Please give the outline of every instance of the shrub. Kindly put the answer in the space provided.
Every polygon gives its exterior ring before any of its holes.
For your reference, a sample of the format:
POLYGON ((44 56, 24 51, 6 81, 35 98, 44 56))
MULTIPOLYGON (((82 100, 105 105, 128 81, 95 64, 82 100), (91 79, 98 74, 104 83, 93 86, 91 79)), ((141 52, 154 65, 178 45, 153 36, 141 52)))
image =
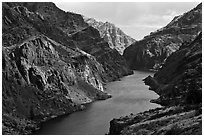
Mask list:
POLYGON ((182 130, 181 128, 176 125, 174 125, 170 130, 166 131, 166 135, 177 135, 181 134, 182 130))

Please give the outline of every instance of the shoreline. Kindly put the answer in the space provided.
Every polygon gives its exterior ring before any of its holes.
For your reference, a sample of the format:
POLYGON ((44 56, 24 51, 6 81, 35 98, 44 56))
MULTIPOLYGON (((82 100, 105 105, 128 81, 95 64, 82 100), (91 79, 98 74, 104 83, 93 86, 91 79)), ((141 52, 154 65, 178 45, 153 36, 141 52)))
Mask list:
MULTIPOLYGON (((68 115, 64 115, 66 116, 60 116, 56 118, 55 119, 56 119, 60 118, 59 119, 70 116, 68 115)), ((84 104, 86 108, 85 109, 87 108, 89 104, 93 103, 95 102, 91 102, 91 103, 84 104)), ((138 72, 142 74, 142 71, 138 71, 138 72)), ((124 75, 122 78, 125 77, 124 75)), ((148 76, 148 74, 145 75, 148 76)), ((148 102, 152 103, 149 101, 148 101, 148 102)), ((53 119, 51 119, 51 120, 55 120, 53 119)), ((141 79, 142 81, 142 76, 141 79)), ((115 81, 110 81, 113 82, 115 81)), ((107 124, 108 126, 108 121, 107 124)), ((129 74, 128 76, 130 76, 129 74)), ((98 101, 97 99, 96 101, 98 101)), ((139 113, 141 113, 140 111, 139 113)), ((113 116, 112 118, 114 118, 113 116)), ((40 135, 39 133, 38 135, 40 135)), ((122 79, 121 78, 121 80, 122 80, 122 79)), ((116 81, 117 81, 117 80, 116 79, 116 81)), ((119 79, 119 81, 120 81, 120 80, 119 79)), ((108 83, 109 83, 109 82, 108 81, 108 83)), ((100 101, 100 100, 99 99, 99 101, 100 101)), ((159 106, 159 108, 160 108, 160 107, 159 106)), ((82 111, 83 111, 83 110, 82 109, 82 111)), ((107 132, 106 131, 106 133, 107 133, 107 132)), ((105 134, 105 133, 104 132, 104 134, 105 134)))
POLYGON ((144 69, 140 68, 142 69, 132 69, 132 71, 137 71, 146 72, 155 73, 159 70, 150 69, 146 69, 142 68, 144 69))
MULTIPOLYGON (((59 119, 67 117, 71 114, 75 113, 76 112, 82 111, 86 109, 88 105, 96 101, 99 101, 104 100, 104 101, 110 98, 112 98, 112 95, 108 93, 107 94, 107 98, 103 99, 105 98, 100 98, 102 99, 98 98, 97 100, 93 100, 92 102, 84 103, 86 104, 82 104, 78 105, 81 107, 79 108, 78 108, 72 112, 68 113, 64 113, 64 114, 52 117, 52 116, 49 117, 42 121, 37 121, 37 130, 34 129, 29 135, 39 135, 37 134, 36 133, 41 130, 42 124, 46 123, 47 122, 52 120, 59 119)), ((121 78, 132 75, 135 73, 133 72, 134 73, 129 73, 115 80, 111 81, 108 82, 103 85, 106 85, 108 83, 116 81, 121 81, 121 78)), ((104 88, 106 89, 105 86, 104 88)))
POLYGON ((109 130, 108 135, 201 135, 202 133, 202 104, 198 104, 186 105, 174 100, 175 99, 169 98, 165 98, 160 92, 156 91, 161 86, 154 78, 154 77, 149 76, 143 79, 143 80, 145 84, 149 86, 149 90, 154 92, 160 96, 156 99, 154 99, 150 100, 150 103, 155 103, 162 106, 154 109, 149 109, 149 110, 134 114, 130 114, 125 116, 121 116, 120 118, 113 118, 110 122, 110 126, 109 130))

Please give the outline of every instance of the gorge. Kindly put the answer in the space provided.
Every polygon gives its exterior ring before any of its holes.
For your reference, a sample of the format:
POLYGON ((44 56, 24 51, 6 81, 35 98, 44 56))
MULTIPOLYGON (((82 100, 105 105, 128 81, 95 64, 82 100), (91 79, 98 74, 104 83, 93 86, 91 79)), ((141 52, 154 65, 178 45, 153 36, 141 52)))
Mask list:
POLYGON ((54 3, 26 2, 9 2, 2 4, 2 19, 3 23, 2 36, 3 43, 2 50, 2 98, 3 96, 2 115, 3 119, 2 124, 2 128, 3 134, 30 134, 34 130, 38 129, 40 123, 58 116, 65 115, 85 108, 84 104, 97 100, 102 100, 112 97, 104 89, 104 83, 116 80, 123 76, 134 73, 128 67, 124 58, 115 50, 110 48, 108 43, 101 38, 97 30, 85 23, 81 15, 63 11, 56 7, 54 3))
POLYGON ((151 90, 155 91, 160 97, 158 99, 150 101, 162 105, 162 107, 136 114, 126 116, 114 119, 110 122, 109 134, 114 135, 122 134, 127 135, 192 135, 202 135, 202 68, 202 55, 201 51, 202 43, 202 34, 200 33, 193 42, 184 46, 180 49, 168 57, 167 60, 159 71, 155 73, 153 77, 149 76, 144 79, 145 84, 149 85, 151 90))
POLYGON ((127 115, 131 112, 132 113, 136 113, 155 108, 160 106, 156 104, 150 102, 151 99, 157 99, 158 95, 153 92, 149 92, 148 87, 143 84, 142 79, 149 75, 153 75, 153 73, 147 72, 134 71, 134 74, 123 78, 119 81, 109 82, 105 87, 108 93, 112 95, 112 98, 108 99, 104 101, 97 101, 87 105, 86 110, 76 112, 66 117, 61 118, 49 121, 43 124, 41 129, 35 133, 41 135, 67 135, 65 134, 74 135, 103 135, 108 133, 109 125, 109 121, 114 117, 119 117, 123 115, 127 115))
POLYGON ((70 12, 66 12, 58 8, 54 3, 48 2, 2 2, 2 134, 6 135, 31 134, 80 134, 84 135, 97 134, 122 135, 149 134, 202 134, 202 31, 202 3, 182 15, 175 17, 169 24, 138 41, 125 34, 121 29, 108 22, 103 23, 76 13, 70 12), (155 74, 152 73, 151 70, 155 70, 155 74))

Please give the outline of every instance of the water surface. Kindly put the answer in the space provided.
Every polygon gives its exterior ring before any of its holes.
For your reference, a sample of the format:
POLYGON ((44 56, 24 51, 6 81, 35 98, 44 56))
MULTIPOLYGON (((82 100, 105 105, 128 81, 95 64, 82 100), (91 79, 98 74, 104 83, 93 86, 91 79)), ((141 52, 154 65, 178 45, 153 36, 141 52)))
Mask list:
POLYGON ((149 75, 153 75, 153 73, 137 71, 135 71, 133 75, 127 76, 123 78, 119 81, 111 82, 106 85, 107 91, 113 96, 109 100, 97 101, 87 105, 87 109, 83 111, 73 113, 68 116, 51 120, 43 124, 42 129, 36 133, 38 134, 47 135, 51 134, 54 135, 58 134, 59 135, 67 134, 72 135, 103 135, 108 132, 109 128, 109 122, 114 118, 118 118, 121 116, 129 115, 131 113, 136 113, 140 112, 154 108, 159 107, 159 105, 148 102, 152 99, 158 98, 158 95, 152 91, 148 90, 148 86, 144 85, 142 79, 149 75))

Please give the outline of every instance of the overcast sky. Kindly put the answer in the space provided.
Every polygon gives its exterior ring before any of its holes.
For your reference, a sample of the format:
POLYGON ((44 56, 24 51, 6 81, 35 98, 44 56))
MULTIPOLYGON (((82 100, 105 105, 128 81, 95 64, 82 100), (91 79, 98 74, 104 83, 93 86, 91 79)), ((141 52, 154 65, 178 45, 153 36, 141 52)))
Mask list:
POLYGON ((126 2, 128 3, 122 2, 67 2, 55 2, 56 5, 61 9, 65 11, 69 11, 81 14, 87 17, 95 18, 97 20, 105 22, 106 21, 110 22, 114 24, 118 27, 122 29, 124 32, 137 40, 141 39, 146 35, 147 35, 151 32, 156 30, 166 25, 177 15, 179 15, 190 10, 200 3, 196 2, 179 2, 174 3, 170 2, 163 2, 165 3, 159 2, 126 2))

